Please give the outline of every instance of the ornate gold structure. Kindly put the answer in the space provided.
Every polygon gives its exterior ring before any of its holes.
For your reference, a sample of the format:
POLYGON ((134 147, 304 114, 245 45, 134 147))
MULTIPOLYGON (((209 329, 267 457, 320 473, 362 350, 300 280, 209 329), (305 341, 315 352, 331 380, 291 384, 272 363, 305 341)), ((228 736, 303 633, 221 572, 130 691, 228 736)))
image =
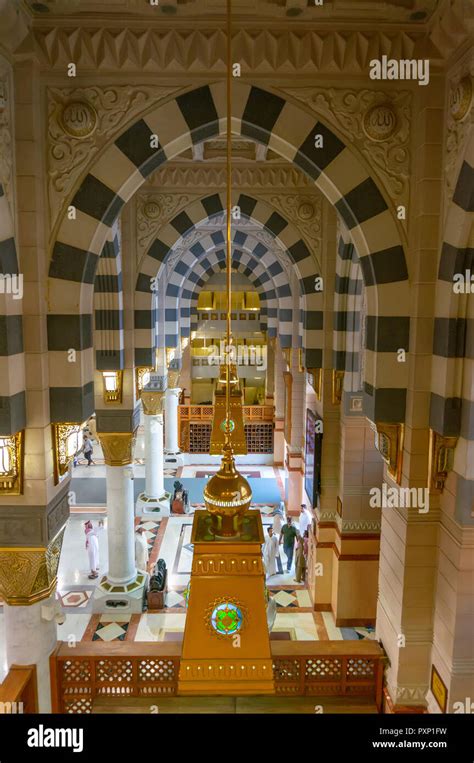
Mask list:
POLYGON ((118 403, 122 403, 123 375, 123 370, 117 370, 115 371, 102 371, 103 381, 103 398, 105 404, 118 403))
POLYGON ((231 445, 227 442, 223 448, 223 455, 221 467, 217 473, 210 479, 203 493, 205 505, 208 511, 213 517, 212 529, 216 537, 234 537, 240 534, 242 518, 245 513, 250 507, 252 495, 249 484, 245 478, 236 471, 231 445))
POLYGON ((388 467, 388 473, 399 485, 401 480, 404 436, 404 424, 398 423, 393 424, 380 422, 369 422, 375 434, 375 445, 381 454, 388 467))
POLYGON ((25 436, 24 429, 16 434, 8 437, 0 437, 0 495, 21 495, 23 491, 24 453, 24 442, 25 436))
POLYGON ((344 371, 338 370, 333 369, 332 374, 332 401, 333 405, 340 404, 342 399, 344 376, 344 371))
POLYGON ((57 423, 52 425, 52 432, 54 459, 54 481, 56 485, 64 475, 68 472, 69 466, 75 455, 80 450, 80 437, 81 425, 76 423, 57 423))
POLYGON ((143 389, 141 395, 142 404, 145 415, 156 415, 161 413, 165 392, 154 389, 143 389))
POLYGON ((179 383, 180 371, 176 369, 172 368, 168 368, 168 388, 177 388, 179 383))
POLYGON ((307 371, 310 376, 310 383, 313 388, 315 393, 318 400, 321 400, 322 390, 322 368, 308 368, 307 371))
POLYGON ((242 515, 241 535, 239 539, 215 538, 212 527, 213 519, 207 511, 195 511, 191 541, 194 546, 194 552, 185 629, 179 677, 178 693, 182 695, 246 695, 274 693, 273 667, 266 614, 265 583, 265 572, 262 561, 261 545, 264 541, 260 512, 250 510, 242 515), (212 625, 212 616, 217 605, 226 603, 237 608, 242 616, 242 626, 233 633, 220 635, 212 625))
POLYGON ((135 368, 135 380, 136 398, 140 400, 142 390, 146 383, 146 376, 153 372, 153 366, 141 366, 135 368))
POLYGON ((30 605, 51 596, 57 586, 57 573, 65 528, 65 526, 46 547, 8 547, 0 548, 0 594, 6 604, 19 606, 30 605))
POLYGON ((181 659, 178 690, 180 694, 255 694, 274 693, 273 669, 266 612, 265 583, 261 546, 264 541, 260 512, 249 510, 252 494, 247 480, 236 471, 233 455, 233 437, 244 436, 241 395, 236 370, 231 364, 229 348, 231 344, 231 69, 231 0, 227 0, 227 252, 226 260, 227 292, 227 343, 226 364, 221 370, 220 386, 226 393, 216 394, 215 404, 225 416, 215 415, 213 433, 217 423, 224 436, 221 468, 209 481, 203 493, 207 511, 195 511, 191 541, 194 547, 193 564, 189 588, 188 607, 181 659), (236 423, 237 413, 242 423, 241 436, 236 423))
POLYGON ((449 437, 445 437, 430 429, 429 462, 429 475, 428 486, 432 491, 442 492, 449 472, 453 469, 454 453, 458 438, 453 436, 449 437))
POLYGON ((132 463, 132 455, 135 438, 135 434, 131 432, 123 432, 118 433, 97 433, 104 455, 104 459, 107 466, 124 466, 132 463))
POLYGON ((214 413, 210 447, 210 455, 220 454, 226 441, 226 422, 229 417, 231 423, 232 445, 233 452, 237 454, 247 454, 247 448, 243 417, 243 404, 242 393, 236 371, 236 366, 231 364, 229 383, 229 402, 227 398, 227 366, 221 366, 220 376, 214 394, 214 413), (229 415, 227 412, 229 406, 229 415))

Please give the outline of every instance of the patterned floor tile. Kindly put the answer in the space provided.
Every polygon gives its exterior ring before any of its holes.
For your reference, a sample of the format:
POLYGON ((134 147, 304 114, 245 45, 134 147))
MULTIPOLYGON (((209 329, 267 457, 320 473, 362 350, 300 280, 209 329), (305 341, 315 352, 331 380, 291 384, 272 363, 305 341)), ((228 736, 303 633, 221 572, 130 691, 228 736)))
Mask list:
POLYGON ((95 632, 92 638, 93 641, 97 641, 101 640, 107 642, 115 640, 123 641, 127 633, 129 623, 129 619, 127 622, 111 622, 105 623, 99 622, 95 632))
POLYGON ((88 590, 81 590, 65 592, 63 593, 59 592, 61 603, 63 607, 74 608, 82 608, 87 606, 89 601, 92 594, 92 589, 88 590))
POLYGON ((278 607, 287 608, 291 606, 298 606, 297 600, 294 594, 290 593, 286 591, 282 590, 272 596, 278 607))
POLYGON ((165 608, 185 608, 185 600, 183 596, 175 590, 171 590, 166 594, 165 601, 165 608))

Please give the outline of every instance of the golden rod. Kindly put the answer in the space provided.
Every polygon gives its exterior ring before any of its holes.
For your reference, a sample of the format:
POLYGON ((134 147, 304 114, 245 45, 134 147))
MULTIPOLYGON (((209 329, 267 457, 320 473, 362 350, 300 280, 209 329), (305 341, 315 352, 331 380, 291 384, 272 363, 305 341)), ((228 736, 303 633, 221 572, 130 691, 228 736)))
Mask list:
POLYGON ((227 346, 226 363, 226 410, 225 441, 229 443, 230 435, 230 364, 231 350, 230 346, 231 342, 231 214, 232 194, 231 173, 232 147, 231 124, 232 109, 231 109, 232 43, 231 36, 232 32, 231 23, 231 0, 227 0, 227 139, 226 143, 227 147, 226 158, 227 192, 227 230, 226 253, 227 309, 226 342, 227 346))

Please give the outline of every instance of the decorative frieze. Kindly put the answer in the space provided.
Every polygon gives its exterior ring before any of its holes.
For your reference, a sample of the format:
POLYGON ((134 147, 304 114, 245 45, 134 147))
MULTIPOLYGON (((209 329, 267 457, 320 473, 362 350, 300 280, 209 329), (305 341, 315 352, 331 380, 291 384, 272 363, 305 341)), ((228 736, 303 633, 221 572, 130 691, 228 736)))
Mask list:
MULTIPOLYGON (((155 172, 147 180, 147 187, 170 188, 185 192, 189 189, 202 189, 207 192, 212 188, 226 188, 226 171, 225 166, 205 165, 199 167, 170 163, 155 172)), ((300 188, 314 191, 314 183, 310 180, 300 171, 293 167, 275 166, 233 166, 232 171, 232 184, 234 188, 255 190, 262 189, 268 192, 268 188, 300 188)))
MULTIPOLYGON (((189 28, 158 25, 120 27, 94 24, 90 27, 72 22, 67 25, 36 26, 31 30, 32 44, 42 67, 59 68, 63 70, 73 60, 82 71, 93 72, 121 71, 178 74, 186 72, 224 74, 226 65, 226 36, 223 28, 189 28)), ((250 26, 246 24, 234 31, 232 42, 233 49, 238 51, 242 72, 308 75, 321 74, 368 74, 371 59, 382 57, 404 59, 423 57, 426 50, 426 37, 414 26, 388 32, 368 28, 363 31, 354 30, 314 29, 306 26, 292 29, 250 26)), ((432 50, 431 59, 436 60, 436 51, 432 50)))

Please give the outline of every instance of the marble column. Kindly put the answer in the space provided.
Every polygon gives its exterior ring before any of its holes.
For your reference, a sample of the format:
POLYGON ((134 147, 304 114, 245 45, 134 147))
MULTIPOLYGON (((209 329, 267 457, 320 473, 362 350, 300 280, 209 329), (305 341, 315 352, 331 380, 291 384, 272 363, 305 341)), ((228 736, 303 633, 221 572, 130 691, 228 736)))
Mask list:
POLYGON ((181 391, 179 387, 172 388, 168 387, 165 394, 165 420, 166 424, 165 441, 165 453, 168 455, 178 455, 180 451, 178 439, 178 410, 181 391))
POLYGON ((48 609, 52 613, 58 608, 54 595, 47 599, 25 606, 16 606, 4 605, 5 636, 7 663, 9 668, 13 665, 35 665, 36 670, 38 705, 38 713, 51 713, 51 696, 49 659, 56 646, 57 640, 57 627, 55 618, 49 614, 48 609))
POLYGON ((162 404, 164 395, 164 391, 149 390, 143 389, 141 396, 144 412, 145 468, 145 491, 138 496, 136 507, 137 514, 144 514, 151 513, 161 516, 168 516, 170 512, 170 494, 164 488, 164 457, 162 404))
POLYGON ((120 607, 120 612, 142 612, 143 589, 146 581, 146 575, 137 571, 135 563, 134 514, 134 502, 132 456, 134 433, 130 432, 122 433, 98 433, 106 465, 107 515, 107 531, 109 566, 108 571, 100 580, 94 592, 93 601, 93 611, 98 612, 117 611, 114 604, 118 601, 126 601, 126 605, 120 607))

